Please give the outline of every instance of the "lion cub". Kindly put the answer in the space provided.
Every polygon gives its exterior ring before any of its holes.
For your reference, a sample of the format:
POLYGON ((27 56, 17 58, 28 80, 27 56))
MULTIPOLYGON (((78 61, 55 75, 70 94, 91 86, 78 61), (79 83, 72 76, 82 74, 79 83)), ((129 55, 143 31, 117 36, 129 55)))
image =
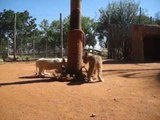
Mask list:
POLYGON ((46 73, 45 70, 49 70, 54 69, 58 72, 62 73, 63 69, 63 67, 65 67, 67 63, 67 61, 63 58, 64 59, 60 58, 41 58, 37 60, 36 63, 36 73, 40 76, 42 76, 46 74, 48 74, 50 73, 46 73))
POLYGON ((102 82, 103 81, 105 80, 103 79, 102 78, 102 58, 100 56, 96 55, 92 55, 87 52, 85 52, 83 56, 83 62, 86 63, 84 64, 89 63, 89 67, 87 73, 88 82, 89 80, 90 82, 94 80, 92 78, 96 73, 97 71, 97 74, 98 80, 102 82))

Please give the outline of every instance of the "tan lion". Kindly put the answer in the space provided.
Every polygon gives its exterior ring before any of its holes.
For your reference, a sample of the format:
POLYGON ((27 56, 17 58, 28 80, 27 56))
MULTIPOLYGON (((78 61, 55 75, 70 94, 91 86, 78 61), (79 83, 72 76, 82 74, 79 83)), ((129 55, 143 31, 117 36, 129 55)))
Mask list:
POLYGON ((93 81, 92 76, 93 78, 96 73, 97 71, 97 74, 98 80, 102 82, 103 81, 105 80, 103 79, 102 78, 102 58, 100 56, 96 55, 89 54, 88 52, 85 52, 83 56, 83 61, 85 64, 89 63, 89 67, 87 71, 87 75, 88 81, 91 81, 89 82, 93 81))
POLYGON ((53 59, 49 58, 41 58, 37 60, 36 63, 36 74, 40 75, 38 76, 42 76, 50 73, 46 73, 45 70, 49 70, 53 69, 57 70, 55 71, 58 72, 62 73, 62 68, 65 67, 66 67, 66 60, 61 58, 51 58, 53 59))

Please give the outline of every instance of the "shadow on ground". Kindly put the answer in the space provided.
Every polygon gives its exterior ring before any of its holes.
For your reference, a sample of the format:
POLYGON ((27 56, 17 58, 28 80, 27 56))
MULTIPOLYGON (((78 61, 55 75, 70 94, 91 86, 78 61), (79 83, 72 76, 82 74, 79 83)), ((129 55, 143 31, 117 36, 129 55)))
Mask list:
POLYGON ((97 81, 93 82, 88 82, 84 80, 86 79, 78 78, 71 78, 69 79, 65 78, 61 78, 59 79, 55 77, 41 77, 35 76, 31 75, 33 76, 23 76, 18 78, 21 79, 26 79, 28 80, 20 81, 12 82, 0 83, 0 87, 14 85, 21 85, 30 84, 39 83, 43 83, 58 82, 66 82, 68 86, 69 85, 71 86, 74 85, 80 85, 88 83, 97 83, 97 81), (35 79, 36 78, 38 79, 35 79))
POLYGON ((150 61, 138 62, 131 60, 120 60, 110 59, 106 59, 108 60, 104 60, 103 63, 104 64, 133 64, 146 63, 160 63, 160 61, 150 61))
POLYGON ((116 75, 120 77, 129 78, 127 79, 134 78, 154 78, 154 79, 159 81, 160 83, 160 69, 114 69, 110 70, 103 70, 103 73, 109 75, 116 75), (145 74, 152 71, 155 71, 154 74, 145 74))
MULTIPOLYGON (((1 88, 3 86, 16 85, 22 85, 27 84, 40 83, 44 83, 53 82, 57 79, 51 78, 45 78, 41 79, 31 80, 19 81, 14 82, 0 83, 1 88)), ((31 78, 33 79, 33 77, 31 78)), ((35 78, 36 78, 36 77, 35 76, 35 78)), ((23 77, 23 79, 24 79, 24 78, 23 77)))

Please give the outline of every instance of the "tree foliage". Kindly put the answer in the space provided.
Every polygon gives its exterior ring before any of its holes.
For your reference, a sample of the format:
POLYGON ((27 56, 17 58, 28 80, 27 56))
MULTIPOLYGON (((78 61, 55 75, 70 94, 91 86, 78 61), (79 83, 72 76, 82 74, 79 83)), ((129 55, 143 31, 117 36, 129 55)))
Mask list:
MULTIPOLYGON (((16 45, 17 51, 21 49, 22 49, 22 45, 22 44, 26 44, 32 40, 30 39, 33 34, 33 32, 36 28, 35 20, 37 20, 31 16, 30 16, 28 11, 20 12, 15 13, 14 11, 10 10, 5 10, 2 12, 0 12, 0 41, 1 43, 5 43, 4 47, 1 49, 5 49, 3 48, 7 47, 7 42, 9 41, 10 46, 12 49, 13 45, 13 41, 14 25, 14 17, 16 13, 17 22, 16 20, 16 29, 17 43, 16 45)), ((23 48, 24 50, 25 48, 25 47, 23 48)))
POLYGON ((155 21, 159 26, 160 24, 160 11, 158 11, 155 15, 155 21))
POLYGON ((87 44, 90 48, 90 46, 94 48, 94 47, 96 44, 97 43, 96 38, 96 33, 95 28, 96 30, 96 24, 93 19, 91 19, 88 17, 82 16, 82 30, 84 31, 86 38, 86 46, 87 44))
MULTIPOLYGON (((21 54, 25 52, 30 53, 31 50, 36 51, 40 54, 43 50, 45 53, 46 58, 50 52, 55 53, 57 48, 60 48, 60 21, 58 20, 53 20, 50 25, 47 19, 45 19, 39 24, 39 28, 37 28, 37 24, 35 22, 36 19, 31 16, 30 16, 28 11, 20 12, 15 12, 11 10, 5 10, 2 12, 0 12, 0 42, 1 48, 0 46, 1 51, 8 47, 8 41, 9 43, 9 49, 13 49, 13 43, 14 23, 14 19, 15 13, 17 18, 16 25, 16 32, 17 32, 16 36, 17 40, 16 43, 17 52, 21 54)), ((90 46, 94 48, 97 42, 96 39, 96 33, 95 28, 96 30, 97 25, 94 21, 94 19, 89 19, 91 18, 82 16, 82 30, 84 31, 86 38, 86 45, 90 46)), ((66 50, 67 46, 67 34, 69 30, 70 17, 69 16, 63 19, 63 41, 64 47, 66 50)))
MULTIPOLYGON (((96 27, 97 27, 95 22, 93 21, 95 20, 88 17, 82 16, 81 21, 82 19, 82 29, 85 34, 86 38, 86 47, 87 45, 93 47, 93 49, 97 42, 96 39, 96 30, 95 32, 96 27)), ((69 22, 70 18, 69 16, 67 17, 63 20, 63 24, 64 28, 63 26, 64 36, 64 45, 67 46, 67 34, 69 30, 69 25, 70 27, 69 22)))
POLYGON ((105 47, 107 47, 107 41, 106 42, 103 40, 107 40, 108 37, 108 30, 109 24, 120 24, 127 25, 133 23, 135 23, 137 21, 136 19, 138 15, 139 5, 139 3, 137 3, 133 0, 121 0, 119 1, 114 1, 108 5, 105 9, 103 8, 102 7, 99 11, 100 13, 99 22, 96 24, 98 24, 97 28, 96 32, 97 30, 98 37, 100 41, 100 46, 105 47))

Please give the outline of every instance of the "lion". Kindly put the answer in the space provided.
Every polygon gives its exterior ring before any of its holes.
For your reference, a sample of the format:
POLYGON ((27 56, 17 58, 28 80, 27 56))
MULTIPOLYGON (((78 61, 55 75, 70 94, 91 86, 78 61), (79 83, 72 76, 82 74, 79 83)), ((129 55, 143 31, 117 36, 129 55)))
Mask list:
POLYGON ((65 59, 63 58, 64 59, 60 58, 51 58, 53 59, 49 58, 41 58, 37 60, 36 63, 36 74, 40 75, 38 76, 42 76, 50 73, 46 73, 45 70, 49 70, 53 69, 57 70, 55 71, 58 72, 62 73, 63 72, 63 68, 65 68, 66 64, 67 64, 65 59))
POLYGON ((101 56, 97 55, 90 54, 87 52, 85 52, 82 59, 84 60, 82 61, 86 64, 89 63, 89 67, 87 71, 87 77, 89 82, 93 81, 92 76, 93 78, 96 73, 97 71, 97 76, 99 81, 103 82, 105 80, 103 79, 102 78, 102 60, 101 56))

